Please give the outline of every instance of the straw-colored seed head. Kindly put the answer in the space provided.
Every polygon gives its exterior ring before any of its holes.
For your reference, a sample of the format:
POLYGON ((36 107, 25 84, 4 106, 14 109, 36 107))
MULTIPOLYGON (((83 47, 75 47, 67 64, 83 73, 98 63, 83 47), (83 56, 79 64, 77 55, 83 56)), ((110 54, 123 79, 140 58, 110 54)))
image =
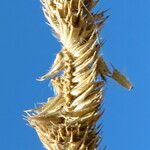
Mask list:
MULTIPOLYGON (((98 0, 42 0, 43 10, 48 22, 54 31, 63 46, 62 50, 57 54, 53 65, 48 73, 40 78, 39 80, 44 80, 50 78, 55 91, 56 91, 56 96, 48 99, 47 103, 45 103, 39 108, 34 109, 30 111, 30 115, 26 118, 30 124, 37 132, 45 148, 49 150, 95 150, 101 138, 95 125, 97 121, 102 114, 101 108, 103 93, 103 88, 105 84, 105 80, 106 76, 112 76, 115 80, 119 80, 117 76, 109 70, 103 58, 98 55, 98 53, 103 43, 99 39, 99 31, 102 27, 106 18, 104 16, 104 12, 92 13, 92 8, 97 4, 98 0)), ((130 87, 122 83, 123 86, 130 87)))

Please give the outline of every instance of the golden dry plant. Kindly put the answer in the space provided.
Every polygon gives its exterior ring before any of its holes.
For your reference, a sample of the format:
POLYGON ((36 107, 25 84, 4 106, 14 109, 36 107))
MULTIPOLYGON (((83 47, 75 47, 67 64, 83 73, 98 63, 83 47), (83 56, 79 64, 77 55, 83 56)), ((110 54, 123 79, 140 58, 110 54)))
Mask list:
POLYGON ((50 97, 47 102, 43 103, 41 107, 26 111, 27 114, 26 118, 31 126, 35 129, 42 143, 47 150, 96 150, 102 138, 99 132, 101 127, 96 125, 98 120, 103 113, 101 106, 103 98, 103 88, 108 77, 112 78, 126 88, 130 90, 132 87, 131 83, 117 69, 113 68, 112 71, 109 69, 102 56, 98 55, 104 41, 99 40, 99 34, 107 17, 104 16, 105 11, 95 13, 91 10, 97 5, 98 0, 42 0, 43 10, 49 24, 53 29, 57 37, 62 44, 62 50, 57 54, 53 65, 48 73, 39 79, 40 80, 50 79, 52 83, 55 93, 55 97, 50 97))

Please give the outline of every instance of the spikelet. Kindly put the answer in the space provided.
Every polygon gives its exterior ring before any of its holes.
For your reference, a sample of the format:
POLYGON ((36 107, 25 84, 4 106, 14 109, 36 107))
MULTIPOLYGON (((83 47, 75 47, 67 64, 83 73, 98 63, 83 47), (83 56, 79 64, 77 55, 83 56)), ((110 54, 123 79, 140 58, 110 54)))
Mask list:
POLYGON ((61 50, 57 55, 55 60, 49 72, 40 78, 40 80, 50 79, 56 93, 55 97, 48 98, 50 99, 40 107, 27 112, 27 119, 29 123, 36 131, 42 143, 47 150, 96 150, 101 137, 98 132, 100 128, 96 128, 96 123, 103 113, 101 107, 103 96, 103 88, 105 84, 106 77, 112 77, 126 87, 130 89, 130 85, 116 70, 112 73, 109 69, 103 58, 98 55, 99 51, 102 46, 102 41, 99 41, 99 33, 106 19, 104 12, 92 13, 92 9, 97 4, 98 0, 42 0, 43 7, 43 11, 48 22, 54 31, 58 39, 59 39, 63 46, 61 50), (100 81, 100 77, 102 77, 100 81))
POLYGON ((129 80, 122 74, 116 69, 114 69, 112 74, 112 78, 115 80, 121 85, 126 88, 130 90, 134 87, 133 86, 129 80))

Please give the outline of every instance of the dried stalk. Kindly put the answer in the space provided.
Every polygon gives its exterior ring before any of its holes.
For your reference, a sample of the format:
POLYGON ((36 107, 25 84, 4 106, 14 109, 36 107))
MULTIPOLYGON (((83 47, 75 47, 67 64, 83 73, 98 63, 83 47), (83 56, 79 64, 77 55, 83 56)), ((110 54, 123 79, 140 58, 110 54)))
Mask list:
POLYGON ((112 77, 119 83, 130 90, 132 86, 128 80, 116 69, 110 70, 102 57, 98 55, 99 51, 103 44, 104 43, 98 39, 99 33, 107 17, 103 16, 105 12, 92 13, 92 9, 97 4, 98 0, 42 0, 43 8, 44 13, 50 25, 54 30, 55 33, 63 46, 61 51, 57 55, 53 65, 48 73, 40 78, 39 80, 51 79, 54 89, 56 92, 56 96, 48 99, 47 103, 45 103, 40 107, 26 112, 28 113, 27 119, 30 124, 36 131, 46 149, 51 150, 94 150, 98 147, 98 142, 102 140, 99 134, 99 128, 96 127, 96 123, 102 114, 101 106, 103 95, 103 89, 107 77, 112 77))

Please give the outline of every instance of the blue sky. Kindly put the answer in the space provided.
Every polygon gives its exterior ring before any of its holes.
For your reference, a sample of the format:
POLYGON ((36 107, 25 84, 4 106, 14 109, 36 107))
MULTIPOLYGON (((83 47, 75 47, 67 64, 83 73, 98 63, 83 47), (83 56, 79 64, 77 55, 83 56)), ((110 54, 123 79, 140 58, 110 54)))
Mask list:
MULTIPOLYGON (((60 50, 60 45, 51 34, 51 30, 45 23, 45 19, 42 12, 40 2, 37 0, 26 0, 4 1, 1 0, 0 11, 0 100, 1 104, 0 111, 0 145, 2 150, 43 150, 42 146, 36 134, 33 129, 26 125, 26 123, 23 119, 23 111, 27 109, 33 108, 36 103, 46 100, 47 97, 53 94, 51 89, 48 86, 48 81, 38 82, 35 79, 45 73, 54 59, 56 54, 60 50)), ((107 61, 112 63, 125 74, 127 75, 134 84, 134 90, 130 92, 119 86, 113 81, 110 79, 105 92, 105 113, 102 120, 104 126, 103 131, 103 145, 107 145, 108 150, 150 150, 150 94, 149 90, 150 80, 150 40, 149 36, 150 32, 150 13, 149 8, 150 4, 150 0, 120 0, 104 0, 98 5, 97 9, 110 9, 108 13, 110 17, 107 21, 102 33, 102 37, 106 41, 104 46, 102 52, 107 61)))

